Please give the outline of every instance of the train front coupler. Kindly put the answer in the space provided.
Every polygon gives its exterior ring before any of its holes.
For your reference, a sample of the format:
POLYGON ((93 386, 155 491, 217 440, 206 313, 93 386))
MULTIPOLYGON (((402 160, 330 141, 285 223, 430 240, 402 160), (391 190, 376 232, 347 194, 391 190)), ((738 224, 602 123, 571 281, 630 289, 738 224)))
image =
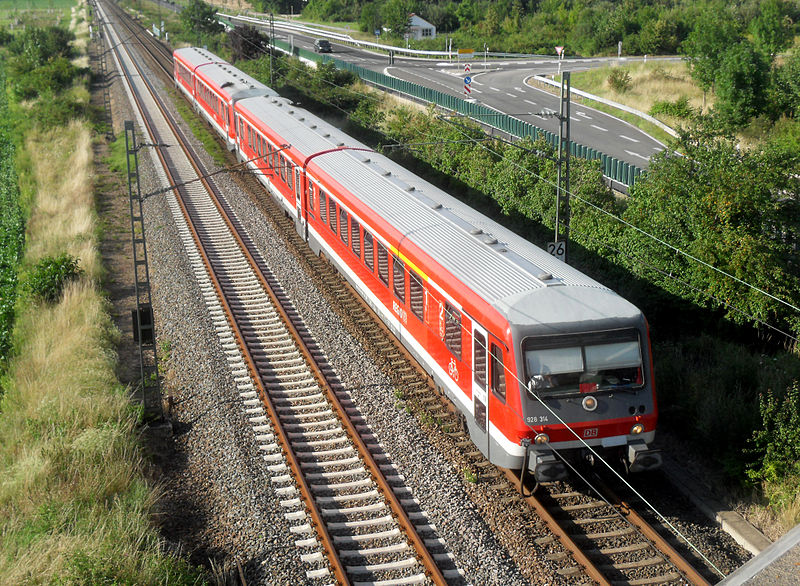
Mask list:
POLYGON ((534 477, 537 484, 541 482, 549 482, 566 479, 568 476, 568 472, 567 468, 562 460, 556 456, 549 444, 543 443, 532 442, 530 438, 522 438, 520 444, 525 450, 525 454, 523 460, 523 473, 530 472, 534 477))

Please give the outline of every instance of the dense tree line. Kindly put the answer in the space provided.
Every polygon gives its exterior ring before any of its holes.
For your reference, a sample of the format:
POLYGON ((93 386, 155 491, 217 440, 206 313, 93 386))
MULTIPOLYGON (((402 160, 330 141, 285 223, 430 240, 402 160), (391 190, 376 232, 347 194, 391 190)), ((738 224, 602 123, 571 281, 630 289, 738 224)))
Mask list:
MULTIPOLYGON (((414 0, 377 0, 349 2, 342 0, 310 0, 306 3, 266 0, 263 7, 276 12, 302 11, 304 17, 330 21, 357 21, 365 32, 386 28, 389 35, 402 36, 409 13, 416 13, 435 25, 438 32, 454 38, 458 46, 480 48, 486 43, 492 50, 553 54, 555 46, 565 46, 570 55, 616 54, 620 41, 624 54, 675 54, 696 27, 698 19, 708 4, 689 0, 566 0, 436 0, 429 2, 414 0)), ((748 31, 767 52, 776 52, 771 48, 781 44, 786 35, 795 32, 800 6, 793 0, 768 1, 746 0, 732 3, 715 3, 714 9, 720 21, 727 20, 738 29, 748 31)), ((441 41, 426 41, 431 46, 443 45, 441 41)))

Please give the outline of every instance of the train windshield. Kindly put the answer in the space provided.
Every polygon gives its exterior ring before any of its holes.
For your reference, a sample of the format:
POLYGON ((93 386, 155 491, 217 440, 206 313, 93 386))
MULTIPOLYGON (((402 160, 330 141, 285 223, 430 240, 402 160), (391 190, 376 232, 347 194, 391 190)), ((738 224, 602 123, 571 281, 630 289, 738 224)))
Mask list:
POLYGON ((614 390, 636 390, 644 386, 640 337, 635 329, 577 335, 534 337, 526 338, 523 343, 526 381, 529 392, 537 394, 567 394, 614 390))

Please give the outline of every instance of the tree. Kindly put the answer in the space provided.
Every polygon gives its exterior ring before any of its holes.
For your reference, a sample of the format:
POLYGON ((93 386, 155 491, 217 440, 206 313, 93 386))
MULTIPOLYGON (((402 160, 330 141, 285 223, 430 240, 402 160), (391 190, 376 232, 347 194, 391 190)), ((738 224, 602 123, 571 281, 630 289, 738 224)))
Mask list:
POLYGON ((788 47, 791 42, 793 34, 792 23, 789 17, 787 8, 782 0, 766 0, 761 3, 759 15, 751 22, 750 29, 756 47, 771 59, 778 53, 788 47))
POLYGON ((762 112, 765 105, 766 90, 768 86, 769 66, 764 56, 748 41, 741 41, 728 49, 724 54, 716 76, 716 90, 717 100, 714 109, 724 123, 734 126, 744 125, 754 116, 762 112))
POLYGON ((223 32, 224 26, 217 21, 215 17, 217 10, 201 0, 191 0, 189 4, 184 8, 180 15, 181 21, 185 32, 200 35, 211 35, 223 32))
POLYGON ((253 27, 249 26, 245 26, 232 29, 227 36, 232 53, 232 61, 255 59, 268 52, 269 42, 269 37, 253 27))
MULTIPOLYGON (((781 299, 800 300, 800 275, 796 269, 798 260, 796 246, 800 239, 797 217, 798 205, 791 195, 798 193, 800 182, 796 175, 800 157, 796 150, 768 148, 758 151, 739 151, 734 140, 699 131, 692 131, 681 136, 679 147, 684 156, 659 155, 653 160, 646 176, 634 186, 623 217, 634 225, 705 262, 763 290, 781 299)), ((723 309, 731 322, 742 323, 765 320, 775 326, 788 328, 795 336, 800 332, 800 316, 779 302, 640 234, 626 230, 616 243, 616 247, 633 257, 645 259, 657 272, 620 257, 635 274, 644 273, 666 291, 704 307, 723 309)))
POLYGON ((705 92, 713 88, 718 70, 722 62, 723 56, 727 49, 741 39, 741 34, 734 20, 721 3, 710 3, 704 9, 699 16, 693 30, 681 46, 682 51, 686 56, 692 76, 703 89, 705 103, 705 92))
POLYGON ((383 23, 381 18, 379 6, 374 2, 369 2, 364 4, 361 10, 359 21, 360 30, 363 32, 373 33, 373 31, 381 29, 383 23))
POLYGON ((414 12, 415 6, 414 0, 388 0, 381 9, 381 15, 385 26, 390 30, 392 35, 397 36, 401 36, 407 31, 411 13, 414 12))

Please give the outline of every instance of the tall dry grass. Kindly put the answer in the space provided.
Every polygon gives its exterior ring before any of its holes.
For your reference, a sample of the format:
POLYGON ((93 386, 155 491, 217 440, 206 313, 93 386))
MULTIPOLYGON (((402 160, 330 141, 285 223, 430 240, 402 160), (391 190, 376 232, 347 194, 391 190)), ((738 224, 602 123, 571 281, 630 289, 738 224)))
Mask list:
POLYGON ((80 259, 80 265, 92 278, 100 276, 100 261, 93 239, 97 224, 94 208, 91 137, 90 129, 82 122, 74 121, 65 128, 58 128, 47 131, 34 131, 26 138, 25 147, 31 155, 31 170, 36 179, 35 207, 27 225, 26 238, 29 243, 26 255, 27 259, 33 262, 45 256, 54 256, 62 252, 67 252, 80 259))
MULTIPOLYGON (((682 61, 650 61, 646 63, 617 64, 587 71, 571 73, 572 83, 574 87, 637 109, 648 114, 652 105, 659 101, 675 101, 683 96, 687 97, 691 107, 699 111, 703 104, 703 92, 691 78, 686 63, 682 61), (612 71, 619 67, 623 68, 631 75, 631 83, 626 92, 615 91, 607 82, 612 71)), ((706 110, 713 105, 713 96, 709 93, 706 97, 706 110)), ((675 120, 664 120, 669 124, 675 120)))

